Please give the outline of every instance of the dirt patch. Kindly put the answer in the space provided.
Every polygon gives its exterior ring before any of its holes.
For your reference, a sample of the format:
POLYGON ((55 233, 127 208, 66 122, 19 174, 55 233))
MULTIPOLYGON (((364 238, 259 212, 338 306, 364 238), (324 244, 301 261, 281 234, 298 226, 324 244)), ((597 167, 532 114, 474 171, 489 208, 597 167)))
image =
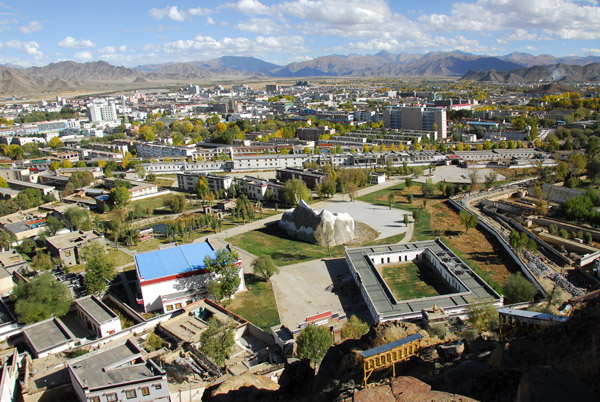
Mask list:
POLYGON ((428 200, 426 209, 431 215, 431 226, 433 231, 448 239, 449 243, 461 252, 469 259, 479 266, 483 271, 487 272, 494 281, 500 285, 503 286, 511 273, 516 271, 516 269, 510 269, 510 258, 502 248, 494 241, 476 229, 469 229, 468 233, 465 233, 465 227, 461 222, 458 213, 443 200, 428 200))
POLYGON ((363 222, 355 221, 356 227, 355 232, 356 238, 352 245, 357 245, 376 240, 379 236, 379 232, 363 222))

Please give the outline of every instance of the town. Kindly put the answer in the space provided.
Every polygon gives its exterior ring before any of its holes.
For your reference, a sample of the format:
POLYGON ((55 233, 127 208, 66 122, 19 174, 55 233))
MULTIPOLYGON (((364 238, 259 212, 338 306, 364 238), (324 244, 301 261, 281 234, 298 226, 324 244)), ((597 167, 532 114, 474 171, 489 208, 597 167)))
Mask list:
POLYGON ((183 87, 178 89, 137 90, 32 103, 7 102, 1 106, 0 237, 2 391, 30 400, 116 401, 120 400, 195 401, 236 379, 272 391, 292 361, 305 357, 316 369, 331 346, 393 323, 403 329, 407 342, 365 351, 364 385, 383 375, 380 369, 389 365, 373 358, 400 349, 410 357, 426 346, 463 353, 465 343, 480 339, 503 340, 548 327, 564 325, 578 302, 597 290, 600 241, 597 218, 600 136, 598 87, 578 83, 566 90, 555 85, 500 85, 465 82, 396 82, 361 80, 348 83, 316 78, 312 81, 183 87))

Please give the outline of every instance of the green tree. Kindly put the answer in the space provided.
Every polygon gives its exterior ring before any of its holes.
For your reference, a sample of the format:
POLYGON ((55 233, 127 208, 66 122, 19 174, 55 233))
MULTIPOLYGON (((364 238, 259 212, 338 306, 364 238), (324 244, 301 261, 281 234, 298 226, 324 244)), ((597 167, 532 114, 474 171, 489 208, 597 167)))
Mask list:
POLYGON ((433 183, 431 178, 428 178, 425 184, 423 184, 422 189, 423 197, 427 199, 432 198, 435 192, 435 186, 433 183))
POLYGON ((65 146, 64 142, 61 141, 59 137, 52 137, 49 142, 49 146, 54 149, 63 147, 65 146))
POLYGON ((213 317, 209 319, 207 329, 201 334, 199 339, 201 352, 208 356, 212 361, 220 366, 222 366, 227 358, 231 353, 235 344, 234 335, 234 324, 231 322, 223 323, 213 317))
POLYGON ((491 171, 488 175, 485 176, 485 187, 489 189, 495 185, 497 181, 497 174, 495 171, 491 171))
POLYGON ((89 213, 86 209, 74 206, 67 209, 64 216, 65 217, 65 221, 68 227, 73 230, 82 230, 87 231, 93 229, 93 223, 89 213))
POLYGON ((41 271, 46 271, 52 269, 54 265, 52 260, 49 254, 42 252, 37 252, 35 256, 31 259, 31 264, 34 269, 41 271))
POLYGON ((94 180, 93 175, 90 171, 84 170, 82 171, 76 171, 71 175, 69 179, 69 183, 72 183, 74 188, 78 189, 84 187, 89 186, 94 180))
POLYGON ((164 205, 168 208, 174 213, 180 213, 184 211, 186 207, 187 201, 183 194, 178 194, 171 196, 167 197, 164 201, 164 205))
POLYGON ((11 232, 6 229, 2 229, 1 231, 0 229, 0 245, 3 249, 7 249, 10 250, 12 246, 16 241, 17 240, 15 235, 11 232))
POLYGON ((61 167, 66 169, 69 168, 73 168, 73 165, 71 161, 67 159, 64 159, 61 164, 61 167))
POLYGON ((65 315, 69 310, 71 302, 70 293, 68 288, 65 284, 57 282, 53 276, 49 273, 45 273, 36 277, 29 282, 21 282, 15 287, 11 296, 12 300, 16 302, 15 306, 15 310, 20 322, 26 324, 30 324, 41 321, 54 316, 59 317, 65 315))
POLYGON ((60 162, 56 161, 54 161, 50 164, 49 169, 55 171, 59 169, 60 167, 60 162))
POLYGON ((391 210, 394 204, 395 200, 395 194, 393 192, 389 192, 387 196, 389 208, 391 210))
POLYGON ((115 268, 115 264, 113 260, 105 250, 103 245, 95 241, 91 241, 82 249, 82 258, 86 261, 85 278, 84 283, 88 294, 94 294, 98 295, 104 292, 108 287, 108 283, 116 276, 117 272, 115 268))
POLYGON ((155 332, 151 332, 148 336, 144 344, 144 348, 148 351, 152 352, 158 350, 162 348, 164 344, 164 342, 161 337, 156 334, 155 332))
POLYGON ((220 290, 223 297, 231 297, 239 287, 240 283, 239 272, 240 268, 236 265, 239 258, 238 254, 234 250, 226 249, 221 250, 217 250, 214 258, 207 256, 205 257, 204 262, 206 269, 210 272, 215 273, 220 284, 220 290))
POLYGON ((409 178, 408 176, 405 180, 405 185, 407 189, 410 189, 411 185, 412 187, 413 181, 410 177, 409 178))
POLYGON ((254 274, 260 277, 265 281, 269 281, 270 277, 278 273, 279 269, 273 261, 270 256, 266 255, 260 256, 252 262, 252 266, 254 274))
POLYGON ((493 304, 492 302, 476 303, 474 302, 469 304, 467 310, 468 322, 479 331, 496 331, 499 326, 499 316, 497 308, 493 304))
POLYGON ((0 177, 0 188, 7 188, 9 187, 8 184, 4 178, 0 177))
POLYGON ((459 218, 461 222, 465 227, 465 233, 468 233, 468 229, 471 228, 476 228, 478 219, 476 214, 472 214, 468 212, 469 211, 462 209, 459 214, 459 218))
POLYGON ((369 331, 369 325, 361 320, 355 315, 351 315, 349 319, 343 324, 341 331, 341 337, 344 339, 356 339, 360 338, 369 331))
POLYGON ((116 186, 110 190, 109 195, 109 200, 115 207, 119 208, 123 208, 130 202, 131 196, 127 187, 125 186, 116 186))
POLYGON ((313 324, 310 324, 302 330, 296 339, 297 353, 298 357, 308 359, 315 365, 319 364, 333 343, 333 339, 330 330, 324 326, 317 326, 313 324))
POLYGON ((510 275, 502 289, 504 294, 506 304, 510 304, 529 301, 538 293, 534 285, 519 273, 510 275))
POLYGON ((282 200, 288 205, 297 205, 300 200, 308 201, 312 200, 312 194, 306 185, 304 181, 297 179, 287 180, 282 191, 282 200))

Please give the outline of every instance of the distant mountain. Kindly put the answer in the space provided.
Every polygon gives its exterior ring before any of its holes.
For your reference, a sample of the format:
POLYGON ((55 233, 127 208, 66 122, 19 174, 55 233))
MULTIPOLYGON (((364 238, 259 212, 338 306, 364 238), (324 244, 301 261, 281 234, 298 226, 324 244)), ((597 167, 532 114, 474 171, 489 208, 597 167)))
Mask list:
POLYGON ((494 57, 480 56, 460 52, 442 53, 431 53, 424 55, 395 55, 385 52, 381 52, 374 55, 356 55, 342 56, 336 55, 320 57, 315 59, 299 63, 294 63, 274 72, 275 76, 282 77, 321 76, 350 76, 373 77, 392 77, 396 76, 417 77, 460 77, 470 70, 486 70, 492 68, 502 71, 518 68, 523 66, 510 62, 504 61, 494 57))
POLYGON ((576 57, 558 58, 547 55, 534 56, 526 53, 514 53, 499 57, 476 55, 458 51, 450 52, 435 52, 424 54, 396 54, 383 51, 370 55, 331 55, 281 66, 252 57, 225 56, 205 61, 141 65, 135 68, 116 66, 103 61, 80 63, 69 61, 54 63, 42 67, 16 68, 9 66, 0 66, 0 94, 22 94, 57 93, 65 91, 105 90, 111 88, 131 88, 164 84, 170 85, 222 79, 288 78, 319 76, 348 77, 459 77, 473 80, 507 82, 568 80, 577 81, 598 80, 598 64, 579 65, 591 60, 600 62, 600 57, 576 57), (557 62, 552 64, 552 60, 564 60, 570 63, 557 62), (531 68, 530 63, 537 63, 531 68))
POLYGON ((470 71, 461 78, 463 80, 496 82, 505 83, 528 82, 550 82, 554 81, 573 82, 591 82, 600 81, 600 63, 594 63, 583 66, 561 64, 547 65, 542 65, 502 72, 494 71, 470 71))
POLYGON ((551 55, 543 54, 535 56, 527 53, 514 52, 507 55, 499 57, 502 60, 512 62, 526 67, 530 67, 538 65, 564 64, 575 65, 579 65, 581 66, 593 63, 600 63, 600 56, 594 56, 580 57, 576 56, 566 57, 556 57, 551 55))

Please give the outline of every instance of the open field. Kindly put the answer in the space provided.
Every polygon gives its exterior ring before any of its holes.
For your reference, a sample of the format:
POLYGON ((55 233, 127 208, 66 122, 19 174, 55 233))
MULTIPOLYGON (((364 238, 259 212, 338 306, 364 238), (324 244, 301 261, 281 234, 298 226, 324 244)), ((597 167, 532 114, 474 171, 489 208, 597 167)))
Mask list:
POLYGON ((450 293, 451 291, 429 266, 423 260, 416 263, 413 262, 407 263, 378 266, 378 270, 393 293, 397 300, 405 300, 436 296, 450 293))
POLYGON ((132 263, 134 262, 134 258, 128 254, 120 250, 114 249, 115 248, 111 249, 108 249, 107 251, 110 258, 112 258, 115 263, 116 267, 132 263))
POLYGON ((260 280, 252 274, 246 274, 245 278, 248 291, 239 293, 230 301, 225 302, 223 305, 231 311, 247 320, 266 331, 271 327, 279 324, 280 322, 271 282, 265 282, 260 280))
MULTIPOLYGON (((358 199, 382 205, 388 205, 387 195, 391 192, 395 193, 395 207, 410 211, 425 207, 421 219, 416 222, 413 237, 410 241, 426 240, 439 237, 462 259, 496 291, 502 293, 501 289, 511 273, 516 271, 505 252, 497 243, 476 229, 470 229, 467 233, 460 220, 457 212, 447 204, 446 198, 423 199, 420 185, 414 185, 407 189, 403 183, 402 184, 361 197, 358 199), (413 194, 413 203, 408 205, 408 194, 413 194)), ((437 190, 435 195, 441 197, 441 193, 437 190)))

